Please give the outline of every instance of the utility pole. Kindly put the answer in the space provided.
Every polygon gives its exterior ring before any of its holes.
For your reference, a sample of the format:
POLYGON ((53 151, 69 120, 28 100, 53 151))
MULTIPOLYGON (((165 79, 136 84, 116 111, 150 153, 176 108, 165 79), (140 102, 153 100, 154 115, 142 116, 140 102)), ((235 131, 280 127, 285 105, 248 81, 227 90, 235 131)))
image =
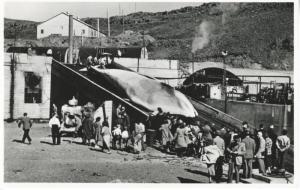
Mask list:
POLYGON ((110 37, 110 21, 108 9, 107 10, 107 19, 108 33, 108 37, 110 37))
POLYGON ((73 60, 72 53, 73 55, 73 15, 70 14, 69 17, 69 52, 68 59, 69 57, 68 62, 70 64, 72 64, 73 60))
POLYGON ((143 29, 143 36, 142 34, 143 38, 143 48, 144 52, 143 50, 144 58, 145 60, 145 50, 146 52, 145 47, 145 31, 143 29))
POLYGON ((122 8, 122 30, 124 34, 124 13, 122 8))
MULTIPOLYGON (((9 120, 12 121, 13 121, 14 117, 14 102, 15 86, 15 56, 15 52, 13 51, 11 63, 10 68, 11 75, 10 90, 10 116, 9 120)), ((14 29, 14 47, 16 47, 17 34, 16 23, 13 25, 14 29)))
POLYGON ((225 60, 226 62, 226 56, 229 54, 227 53, 229 52, 225 51, 220 52, 222 53, 223 61, 223 79, 222 84, 224 96, 224 113, 227 113, 227 83, 226 85, 227 81, 226 76, 227 75, 226 70, 226 65, 225 60))

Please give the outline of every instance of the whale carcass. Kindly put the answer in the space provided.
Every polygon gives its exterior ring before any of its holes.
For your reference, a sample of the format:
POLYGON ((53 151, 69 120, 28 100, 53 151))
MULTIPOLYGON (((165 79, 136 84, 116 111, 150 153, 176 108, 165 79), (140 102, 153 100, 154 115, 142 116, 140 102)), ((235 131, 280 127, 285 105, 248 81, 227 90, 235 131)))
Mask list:
POLYGON ((187 117, 193 117, 197 116, 197 112, 186 96, 172 87, 152 78, 131 71, 119 69, 101 69, 97 66, 92 66, 89 70, 88 74, 99 82, 104 86, 114 92, 119 96, 147 109, 152 112, 157 110, 158 106, 162 108, 164 112, 169 112, 170 114, 186 116, 187 117))

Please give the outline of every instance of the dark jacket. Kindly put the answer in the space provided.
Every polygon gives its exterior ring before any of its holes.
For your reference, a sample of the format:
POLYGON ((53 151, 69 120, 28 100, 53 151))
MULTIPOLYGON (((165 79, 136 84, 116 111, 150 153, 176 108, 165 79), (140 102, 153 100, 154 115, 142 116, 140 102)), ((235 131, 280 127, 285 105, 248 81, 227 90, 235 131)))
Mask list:
POLYGON ((30 118, 28 117, 21 117, 18 124, 19 128, 21 124, 22 126, 23 124, 23 129, 27 129, 26 130, 31 128, 32 124, 32 122, 30 118))
POLYGON ((241 141, 245 143, 246 151, 245 155, 244 156, 245 159, 249 159, 254 157, 255 152, 256 148, 256 144, 254 140, 255 139, 253 139, 248 136, 246 137, 241 141))

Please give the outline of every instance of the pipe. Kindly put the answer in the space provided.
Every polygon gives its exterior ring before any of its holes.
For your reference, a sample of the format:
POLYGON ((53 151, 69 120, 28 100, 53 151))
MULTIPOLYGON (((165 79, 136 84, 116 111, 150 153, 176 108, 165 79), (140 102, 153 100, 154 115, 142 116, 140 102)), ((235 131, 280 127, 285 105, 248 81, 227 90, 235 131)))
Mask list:
POLYGON ((100 33, 100 20, 101 19, 97 18, 97 35, 98 39, 100 36, 99 31, 100 33))
POLYGON ((73 58, 72 59, 73 47, 73 15, 69 15, 69 50, 68 63, 71 64, 72 64, 73 58))

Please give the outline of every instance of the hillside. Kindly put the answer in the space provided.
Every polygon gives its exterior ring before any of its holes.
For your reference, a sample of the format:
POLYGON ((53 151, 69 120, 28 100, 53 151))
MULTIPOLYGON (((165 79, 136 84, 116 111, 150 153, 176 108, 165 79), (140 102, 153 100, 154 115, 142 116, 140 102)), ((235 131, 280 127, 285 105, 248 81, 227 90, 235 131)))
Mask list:
MULTIPOLYGON (((258 64, 262 65, 265 68, 272 69, 293 70, 293 47, 294 42, 293 31, 293 3, 208 3, 197 7, 187 7, 176 10, 154 13, 149 13, 139 12, 127 15, 123 17, 115 16, 110 18, 111 30, 111 39, 101 44, 104 45, 134 45, 143 45, 142 33, 146 33, 146 44, 150 53, 150 57, 154 59, 159 58, 179 59, 183 61, 204 61, 208 60, 213 61, 221 61, 220 51, 227 50, 229 54, 226 59, 226 63, 234 67, 242 67, 251 68, 258 64), (134 38, 131 34, 138 34, 139 38, 134 38), (123 30, 128 32, 122 34, 123 30), (131 35, 129 38, 127 34, 131 35), (133 31, 137 33, 129 32, 133 31)), ((101 32, 107 34, 107 21, 104 17, 100 19, 101 32)), ((96 26, 96 18, 85 18, 84 21, 92 25, 96 26)), ((30 23, 28 28, 33 27, 34 23, 30 23)), ((31 32, 26 38, 34 36, 31 32)), ((9 32, 6 32, 4 37, 8 37, 9 32)), ((5 31, 7 30, 5 20, 5 31)))

